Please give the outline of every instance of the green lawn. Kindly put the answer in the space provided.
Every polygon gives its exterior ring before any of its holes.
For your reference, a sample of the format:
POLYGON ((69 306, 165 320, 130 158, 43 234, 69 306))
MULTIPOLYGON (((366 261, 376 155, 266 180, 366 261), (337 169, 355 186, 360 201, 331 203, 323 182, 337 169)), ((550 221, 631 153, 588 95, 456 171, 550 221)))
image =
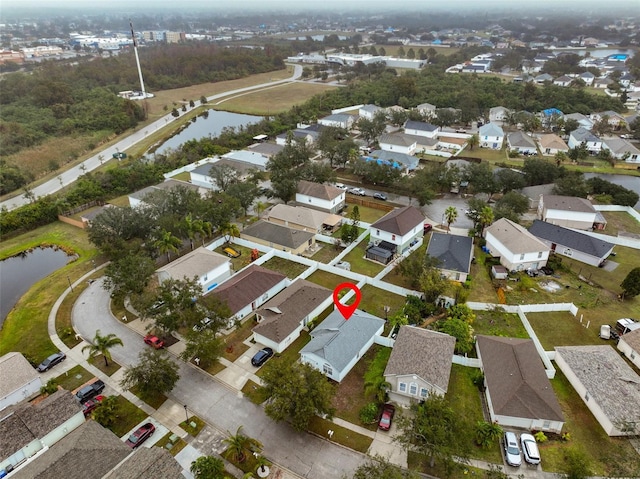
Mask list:
POLYGON ((331 261, 343 251, 343 248, 337 248, 332 245, 320 242, 316 242, 316 245, 321 246, 320 250, 313 255, 310 259, 322 263, 327 264, 331 261))
POLYGON ((159 394, 143 395, 137 387, 132 387, 129 391, 138 397, 145 402, 150 406, 155 409, 157 409, 166 401, 167 397, 163 394, 159 394))
POLYGON ((147 414, 139 408, 122 396, 117 396, 116 404, 117 418, 114 425, 108 428, 119 437, 123 436, 135 426, 147 418, 147 414))
MULTIPOLYGON (((361 221, 367 223, 373 223, 384 216, 388 212, 384 210, 362 205, 357 205, 359 212, 361 221)), ((351 212, 353 208, 357 204, 347 201, 347 206, 346 213, 347 222, 351 212)))
POLYGON ((377 288, 368 284, 361 289, 362 294, 362 298, 358 308, 383 319, 385 318, 384 306, 390 306, 388 317, 392 316, 397 312, 403 308, 406 302, 406 298, 402 296, 377 288))
POLYGON ((367 236, 350 252, 342 259, 351 264, 351 271, 373 277, 374 276, 384 269, 384 265, 365 258, 366 249, 370 238, 367 236))
POLYGON ((508 313, 497 311, 475 311, 476 319, 473 324, 474 333, 479 334, 495 336, 522 338, 529 338, 529 337, 518 315, 514 313, 508 313))
POLYGON ((174 433, 171 431, 169 431, 158 441, 153 446, 166 449, 174 456, 178 454, 187 444, 182 438, 178 438, 177 440, 171 447, 167 447, 167 445, 171 444, 170 438, 174 433))
POLYGON ((290 279, 294 279, 307 269, 305 265, 277 257, 273 257, 262 265, 264 267, 271 270, 279 272, 285 275, 290 279))
POLYGON ((195 437, 199 434, 206 424, 203 420, 196 416, 190 416, 188 422, 186 421, 180 422, 179 426, 189 434, 194 437, 195 437), (191 423, 195 423, 196 426, 194 427, 191 426, 191 423))
MULTIPOLYGON (((394 267, 385 277, 384 275, 383 281, 388 282, 395 285, 414 290, 416 287, 412 283, 412 278, 408 278, 400 273, 398 268, 394 267)), ((422 246, 412 253, 408 258, 413 258, 417 257, 419 258, 424 257, 431 236, 431 232, 423 237, 423 242, 422 246)))
MULTIPOLYGON (((604 342, 598 336, 599 330, 599 326, 595 324, 591 324, 588 330, 585 326, 587 322, 583 318, 583 324, 580 323, 579 316, 575 317, 568 312, 550 312, 548 313, 527 313, 527 317, 542 345, 547 350, 552 350, 556 346, 564 346, 594 344, 603 344, 604 342)), ((613 323, 616 321, 612 320, 609 322, 613 323)))
POLYGON ((245 384, 242 389, 243 394, 252 402, 255 404, 261 404, 267 400, 268 396, 265 392, 265 390, 252 380, 248 380, 245 384))
POLYGON ((631 215, 625 212, 601 212, 607 221, 606 229, 598 232, 614 236, 618 236, 618 232, 626 232, 640 234, 640 223, 631 215))
POLYGON ((256 324, 254 320, 254 315, 248 318, 244 318, 244 322, 230 334, 224 337, 225 350, 223 352, 222 356, 232 362, 238 359, 249 347, 243 342, 252 335, 252 329, 256 324))
POLYGON ((468 298, 469 301, 485 302, 494 303, 498 303, 498 298, 492 280, 490 273, 490 267, 485 262, 488 258, 487 254, 481 251, 480 247, 476 244, 474 253, 476 260, 471 266, 471 286, 468 298))
POLYGON ((501 162, 505 162, 509 160, 507 156, 506 149, 498 150, 491 149, 487 148, 481 148, 477 147, 472 150, 470 150, 467 148, 462 151, 459 156, 464 157, 479 158, 488 161, 492 163, 501 162))
POLYGON ((72 391, 78 388, 96 376, 94 375, 80 365, 77 365, 71 369, 56 378, 55 379, 56 383, 63 388, 69 391, 72 391))
POLYGON ((345 446, 362 453, 366 453, 374 439, 363 435, 338 425, 330 421, 314 416, 310 422, 308 430, 322 437, 327 438, 327 431, 332 430, 334 431, 331 441, 345 446))
POLYGON ((332 273, 327 272, 325 271, 317 270, 307 278, 307 280, 314 283, 332 290, 337 286, 342 283, 349 280, 345 278, 332 273))
POLYGON ((108 361, 108 366, 105 365, 104 356, 100 355, 93 358, 89 358, 88 362, 99 369, 108 376, 112 376, 115 372, 119 370, 121 366, 117 363, 112 360, 108 361))

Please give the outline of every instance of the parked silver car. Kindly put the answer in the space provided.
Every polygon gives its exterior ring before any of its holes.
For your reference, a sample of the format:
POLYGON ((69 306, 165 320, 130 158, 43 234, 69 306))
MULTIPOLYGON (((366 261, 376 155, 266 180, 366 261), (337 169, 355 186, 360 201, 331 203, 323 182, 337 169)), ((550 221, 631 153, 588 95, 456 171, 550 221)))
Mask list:
POLYGON ((512 432, 505 432, 504 437, 504 444, 505 458, 508 465, 516 467, 520 466, 522 462, 521 456, 516 434, 512 432))

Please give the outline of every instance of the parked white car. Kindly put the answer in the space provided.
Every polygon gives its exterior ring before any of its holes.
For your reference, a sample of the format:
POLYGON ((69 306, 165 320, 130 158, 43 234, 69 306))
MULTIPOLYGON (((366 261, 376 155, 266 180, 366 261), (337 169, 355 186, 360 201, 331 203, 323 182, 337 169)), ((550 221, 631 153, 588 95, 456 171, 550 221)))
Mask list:
POLYGON ((504 437, 504 444, 505 458, 508 465, 516 467, 520 466, 522 462, 521 456, 516 434, 512 432, 505 432, 504 437))
POLYGON ((336 182, 335 187, 342 190, 347 190, 348 188, 347 186, 341 183, 337 183, 336 182))
POLYGON ((366 193, 364 189, 356 187, 355 187, 348 189, 348 193, 360 196, 366 196, 366 193))
POLYGON ((520 437, 521 444, 524 457, 525 461, 530 464, 535 465, 539 465, 541 460, 538 447, 535 439, 533 435, 527 433, 523 433, 520 437))

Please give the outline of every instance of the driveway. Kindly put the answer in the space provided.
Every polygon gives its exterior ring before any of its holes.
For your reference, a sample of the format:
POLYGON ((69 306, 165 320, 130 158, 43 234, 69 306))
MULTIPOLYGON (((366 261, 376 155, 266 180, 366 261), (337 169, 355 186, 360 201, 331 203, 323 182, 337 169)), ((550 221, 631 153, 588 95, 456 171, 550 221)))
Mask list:
MULTIPOLYGON (((287 423, 275 423, 265 415, 263 409, 247 400, 240 393, 225 386, 197 368, 176 360, 179 367, 180 380, 169 396, 180 404, 188 405, 189 409, 218 430, 234 432, 241 424, 247 434, 261 441, 264 445, 264 452, 267 457, 306 478, 340 477, 344 474, 349 475, 367 458, 363 455, 308 434, 296 432, 287 423)), ((109 309, 110 300, 109 293, 102 287, 103 281, 98 279, 84 291, 75 304, 72 314, 75 328, 85 338, 93 338, 97 329, 104 335, 113 333, 123 341, 123 347, 115 347, 111 351, 114 360, 124 366, 136 364, 138 355, 145 347, 141 336, 114 318, 109 309)))

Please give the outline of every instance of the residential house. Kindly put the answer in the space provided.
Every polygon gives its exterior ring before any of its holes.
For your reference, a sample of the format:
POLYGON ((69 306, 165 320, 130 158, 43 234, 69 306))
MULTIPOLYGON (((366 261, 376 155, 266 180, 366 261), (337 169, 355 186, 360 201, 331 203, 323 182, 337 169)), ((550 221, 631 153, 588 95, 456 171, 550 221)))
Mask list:
POLYGON ((330 126, 342 128, 348 130, 352 127, 356 117, 353 115, 341 113, 337 114, 333 114, 325 117, 318 120, 318 124, 325 126, 330 126))
POLYGON ((578 122, 579 128, 583 128, 587 130, 591 130, 593 128, 594 122, 584 115, 580 113, 572 113, 573 114, 564 115, 565 124, 569 120, 574 120, 578 122))
POLYGON ((629 89, 632 85, 635 79, 630 73, 625 73, 620 76, 618 82, 623 89, 629 89))
POLYGON ((125 461, 119 464, 102 478, 105 479, 153 479, 157 478, 170 479, 184 479, 186 476, 180 464, 167 449, 159 447, 139 447, 134 454, 129 456, 125 461))
POLYGON ((593 155, 597 154, 601 151, 603 144, 602 140, 595 135, 590 131, 584 128, 578 128, 570 133, 568 144, 569 148, 576 148, 583 144, 586 146, 588 152, 593 155))
POLYGON ((541 153, 545 156, 554 156, 558 153, 568 153, 568 147, 564 140, 558 136, 554 134, 543 134, 538 139, 541 153))
POLYGON ((314 247, 315 243, 315 232, 311 232, 290 228, 266 221, 261 220, 243 229, 241 233, 241 238, 260 244, 292 253, 293 254, 302 254, 308 249, 314 247))
POLYGON ((381 135, 378 141, 380 148, 385 151, 397 152, 412 156, 415 152, 417 147, 417 141, 414 135, 408 135, 401 133, 389 133, 381 135))
POLYGON ((498 106, 490 108, 489 113, 489 123, 498 123, 502 125, 507 121, 509 117, 512 113, 512 110, 502 106, 498 106))
POLYGON ((302 279, 298 279, 280 293, 268 301, 255 312, 258 323, 253 329, 253 339, 257 342, 271 348, 277 353, 281 353, 294 341, 298 338, 302 329, 306 326, 331 304, 333 300, 333 291, 302 279))
POLYGON ((85 422, 82 406, 71 392, 61 389, 37 403, 24 402, 5 408, 0 416, 0 470, 6 470, 17 466, 41 451, 52 446, 85 422))
POLYGON ((296 202, 301 204, 307 207, 335 214, 339 213, 344 209, 346 200, 346 192, 334 186, 306 181, 301 179, 298 183, 298 187, 296 195, 296 202))
POLYGON ((10 352, 0 357, 0 412, 9 406, 11 406, 39 394, 43 384, 40 375, 21 353, 17 352, 10 352))
POLYGON ((504 132, 501 127, 494 123, 488 123, 480 127, 478 135, 479 137, 480 146, 484 148, 489 148, 498 150, 502 148, 502 145, 504 141, 504 132))
POLYGON ((260 142, 249 146, 248 148, 250 151, 258 153, 268 159, 270 159, 277 154, 283 149, 283 146, 277 144, 264 142, 260 142))
POLYGON ((563 255, 593 266, 601 266, 613 250, 614 244, 589 235, 539 220, 535 220, 533 224, 529 229, 532 234, 541 240, 550 247, 552 252, 563 255))
POLYGON ((265 167, 257 166, 247 162, 235 160, 230 157, 224 157, 212 162, 206 163, 197 167, 193 170, 189 172, 190 180, 193 184, 189 186, 195 185, 210 190, 218 191, 220 189, 216 181, 216 175, 220 172, 224 172, 226 177, 226 170, 233 170, 239 181, 245 181, 254 171, 264 171, 265 167))
POLYGON ((401 326, 396 339, 388 362, 384 372, 385 381, 390 384, 389 399, 405 406, 409 406, 413 402, 423 400, 433 393, 442 397, 447 392, 450 375, 456 339, 446 334, 412 326, 401 326))
POLYGON ((549 223, 570 228, 586 230, 591 230, 597 222, 598 216, 597 212, 589 200, 582 198, 570 196, 550 195, 540 195, 537 211, 537 215, 539 219, 549 223))
POLYGON ((554 77, 547 73, 543 73, 534 77, 534 82, 538 84, 543 84, 547 82, 552 82, 554 77))
POLYGON ((293 206, 282 204, 277 204, 268 212, 264 219, 269 222, 283 226, 303 231, 314 233, 330 233, 338 229, 343 221, 343 217, 338 215, 328 213, 300 206, 293 206))
POLYGON ((218 286, 212 294, 229 308, 231 315, 228 320, 230 324, 237 320, 241 320, 249 316, 266 302, 285 288, 289 282, 288 278, 284 275, 255 264, 251 264, 218 286))
POLYGON ((427 248, 427 255, 439 261, 438 267, 442 274, 449 279, 454 281, 465 282, 470 271, 473 254, 473 239, 467 236, 463 236, 433 232, 427 248))
POLYGON ((358 113, 359 117, 367 119, 372 120, 378 112, 383 112, 385 110, 375 105, 367 104, 360 107, 358 113))
POLYGON ((339 309, 334 309, 327 318, 309 333, 313 339, 300 350, 300 360, 320 371, 329 378, 337 382, 341 382, 356 364, 367 352, 374 342, 376 336, 380 336, 384 328, 385 320, 377 317, 358 309, 346 321, 339 309))
POLYGON ((249 169, 264 171, 266 170, 266 165, 270 157, 261 153, 254 149, 252 150, 235 150, 222 155, 221 159, 230 161, 232 165, 237 164, 237 168, 242 171, 249 169))
POLYGON ((423 117, 427 119, 433 118, 437 115, 435 115, 436 110, 436 106, 429 103, 421 103, 423 104, 419 104, 416 108, 423 117))
POLYGON ((604 142, 603 148, 608 149, 613 157, 619 160, 623 160, 628 163, 640 163, 640 150, 634 146, 631 142, 621 138, 611 138, 603 140, 604 142))
POLYGON ((588 71, 582 73, 578 75, 578 78, 585 82, 586 87, 587 86, 591 86, 593 83, 595 79, 595 75, 588 71))
POLYGON ((541 195, 550 195, 554 193, 555 187, 555 183, 549 183, 551 184, 536 185, 522 188, 519 192, 526 197, 529 201, 529 209, 537 209, 539 204, 541 195))
POLYGON ((186 182, 173 179, 168 179, 163 182, 137 191, 128 195, 129 204, 131 207, 135 207, 139 206, 143 203, 148 203, 151 201, 155 203, 161 201, 169 195, 173 190, 180 189, 192 190, 197 192, 202 196, 204 195, 205 191, 196 184, 191 184, 186 182))
POLYGON ((640 369, 640 328, 626 333, 620 337, 617 346, 618 350, 622 352, 624 356, 628 358, 636 367, 640 369))
POLYGON ((319 130, 308 127, 306 128, 297 128, 286 133, 281 134, 276 136, 276 145, 282 146, 284 147, 290 139, 296 141, 303 141, 309 146, 313 145, 317 140, 319 136, 319 130))
POLYGON ((517 151, 521 154, 530 155, 534 155, 537 153, 537 149, 535 141, 531 137, 525 133, 520 131, 515 132, 507 134, 507 145, 510 150, 517 151))
POLYGON ((614 129, 619 129, 623 126, 626 126, 626 121, 624 117, 618 113, 612 110, 602 111, 604 112, 593 113, 590 115, 590 119, 595 122, 594 123, 607 120, 606 121, 609 126, 614 129))
POLYGON ((548 378, 541 359, 532 340, 526 339, 477 335, 476 340, 476 350, 484 374, 485 394, 491 421, 499 424, 503 427, 515 427, 528 430, 561 433, 564 422, 563 412, 548 378))
POLYGON ((592 86, 595 88, 606 89, 610 87, 613 83, 613 80, 607 77, 602 77, 604 78, 599 78, 595 79, 592 86))
POLYGON ((204 293, 213 289, 223 281, 231 276, 232 272, 232 264, 228 258, 220 254, 203 247, 199 247, 183 256, 176 259, 165 266, 157 270, 157 275, 160 283, 170 279, 179 280, 196 278, 204 293))
POLYGON ((370 241, 378 246, 384 243, 390 245, 390 249, 393 248, 393 252, 400 254, 407 250, 415 241, 423 236, 424 228, 424 216, 418 208, 411 206, 401 207, 391 211, 374 223, 370 225, 370 241))
POLYGON ((404 129, 405 133, 410 135, 423 136, 430 138, 436 138, 442 129, 438 126, 436 126, 425 122, 408 120, 405 124, 404 129))
POLYGON ((555 362, 576 392, 609 436, 632 436, 640 434, 640 377, 610 345, 588 345, 586 346, 569 346, 555 347, 555 362))
POLYGON ((505 218, 501 218, 485 229, 486 247, 491 255, 500 259, 500 264, 510 271, 536 270, 546 266, 550 251, 548 246, 520 225, 505 218))
POLYGON ((403 171, 404 172, 410 172, 415 170, 419 164, 419 159, 414 156, 409 155, 396 151, 374 150, 369 155, 361 157, 364 161, 374 161, 380 164, 388 165, 403 171))
POLYGON ((575 79, 568 76, 564 75, 553 80, 553 84, 558 86, 567 87, 571 85, 571 84, 574 80, 575 79))

